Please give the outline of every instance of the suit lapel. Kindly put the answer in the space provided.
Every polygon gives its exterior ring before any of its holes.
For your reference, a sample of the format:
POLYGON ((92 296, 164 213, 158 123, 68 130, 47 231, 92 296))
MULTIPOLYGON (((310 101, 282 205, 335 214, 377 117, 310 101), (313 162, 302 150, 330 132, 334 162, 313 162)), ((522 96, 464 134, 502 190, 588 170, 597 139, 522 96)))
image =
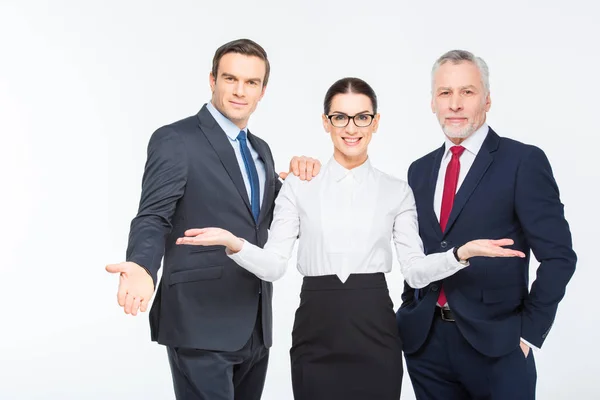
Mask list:
POLYGON ((263 162, 265 169, 265 186, 263 192, 263 200, 260 209, 258 223, 260 224, 269 210, 270 210, 269 204, 273 202, 271 187, 275 174, 273 164, 268 155, 267 149, 265 147, 257 138, 248 131, 248 139, 253 147, 259 155, 263 162))
POLYGON ((200 111, 198 115, 201 129, 217 154, 221 162, 234 184, 242 199, 251 214, 251 208, 249 198, 235 153, 228 138, 225 133, 216 122, 205 105, 200 111))
POLYGON ((445 145, 443 145, 436 151, 432 167, 427 194, 426 204, 429 204, 430 206, 427 211, 428 217, 437 236, 441 238, 442 234, 441 227, 434 208, 434 199, 438 176, 442 159, 445 152, 445 145))
POLYGON ((489 127, 488 134, 468 173, 456 194, 452 208, 444 234, 447 234, 458 217, 463 208, 486 172, 492 163, 494 159, 493 153, 497 150, 499 143, 499 136, 489 127))

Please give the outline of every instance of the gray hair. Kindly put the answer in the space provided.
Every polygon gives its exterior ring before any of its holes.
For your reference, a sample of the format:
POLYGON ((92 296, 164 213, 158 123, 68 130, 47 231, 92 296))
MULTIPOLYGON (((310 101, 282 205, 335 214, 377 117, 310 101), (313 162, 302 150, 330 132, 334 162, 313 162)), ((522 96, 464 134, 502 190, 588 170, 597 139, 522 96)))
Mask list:
POLYGON ((476 56, 469 51, 461 50, 452 50, 447 52, 437 59, 433 66, 431 74, 432 84, 432 93, 434 88, 434 76, 438 68, 447 62, 451 62, 454 64, 458 64, 462 62, 470 62, 476 65, 480 72, 483 86, 485 90, 485 94, 488 94, 490 90, 489 79, 489 69, 485 61, 481 58, 476 56))

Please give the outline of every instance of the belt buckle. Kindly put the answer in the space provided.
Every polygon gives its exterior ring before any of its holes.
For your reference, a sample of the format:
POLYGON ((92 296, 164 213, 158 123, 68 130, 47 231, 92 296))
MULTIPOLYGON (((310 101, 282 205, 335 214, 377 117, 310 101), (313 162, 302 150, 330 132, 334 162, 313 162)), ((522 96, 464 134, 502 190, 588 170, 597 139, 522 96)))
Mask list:
POLYGON ((444 313, 445 309, 444 308, 440 308, 440 312, 442 320, 444 321, 451 322, 455 322, 455 319, 451 318, 446 318, 444 313))

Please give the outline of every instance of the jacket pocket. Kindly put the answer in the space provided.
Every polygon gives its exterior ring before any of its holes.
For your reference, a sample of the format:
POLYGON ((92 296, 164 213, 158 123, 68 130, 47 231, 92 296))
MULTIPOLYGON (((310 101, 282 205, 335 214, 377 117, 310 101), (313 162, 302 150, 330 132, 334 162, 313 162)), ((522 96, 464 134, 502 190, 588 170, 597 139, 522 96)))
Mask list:
POLYGON ((223 271, 223 266, 210 266, 212 267, 207 267, 190 270, 174 272, 170 274, 169 279, 169 285, 172 285, 180 283, 199 281, 208 280, 212 280, 221 278, 223 271))
POLYGON ((224 254, 225 252, 225 247, 220 245, 206 246, 200 246, 190 245, 190 253, 196 253, 215 252, 221 250, 224 254))

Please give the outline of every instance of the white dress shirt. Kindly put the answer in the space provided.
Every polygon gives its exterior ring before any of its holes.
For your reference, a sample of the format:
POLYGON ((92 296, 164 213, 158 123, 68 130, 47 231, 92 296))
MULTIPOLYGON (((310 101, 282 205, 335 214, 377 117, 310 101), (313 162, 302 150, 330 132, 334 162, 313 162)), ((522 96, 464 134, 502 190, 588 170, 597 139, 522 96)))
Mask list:
MULTIPOLYGON (((456 190, 458 191, 464 180, 485 140, 489 129, 487 124, 484 123, 481 127, 468 137, 461 145, 466 148, 460 157, 460 167, 458 180, 456 190)), ((450 148, 456 145, 446 137, 445 144, 445 151, 441 162, 435 190, 434 197, 434 210, 439 221, 440 217, 443 193, 446 171, 452 156, 450 148)))
MULTIPOLYGON (((209 100, 206 106, 208 110, 221 128, 225 133, 234 150, 245 185, 249 200, 251 200, 251 187, 249 178, 245 166, 239 143, 237 137, 240 131, 243 130, 247 133, 247 128, 241 129, 216 109, 209 100)), ((247 144, 255 164, 259 180, 260 200, 260 204, 262 205, 264 194, 266 175, 264 163, 257 152, 253 147, 249 139, 247 140, 247 144)))
POLYGON ((352 170, 347 170, 332 158, 323 168, 320 174, 310 181, 303 181, 291 174, 287 177, 275 203, 274 217, 264 250, 246 241, 238 253, 228 255, 237 263, 263 280, 274 281, 284 274, 296 240, 299 239, 297 268, 302 275, 308 276, 337 275, 342 282, 346 281, 350 274, 390 272, 392 264, 391 238, 394 243, 403 276, 412 287, 420 288, 451 275, 465 266, 457 261, 451 251, 425 256, 419 235, 416 207, 412 191, 406 182, 383 173, 371 166, 369 160, 352 170))

